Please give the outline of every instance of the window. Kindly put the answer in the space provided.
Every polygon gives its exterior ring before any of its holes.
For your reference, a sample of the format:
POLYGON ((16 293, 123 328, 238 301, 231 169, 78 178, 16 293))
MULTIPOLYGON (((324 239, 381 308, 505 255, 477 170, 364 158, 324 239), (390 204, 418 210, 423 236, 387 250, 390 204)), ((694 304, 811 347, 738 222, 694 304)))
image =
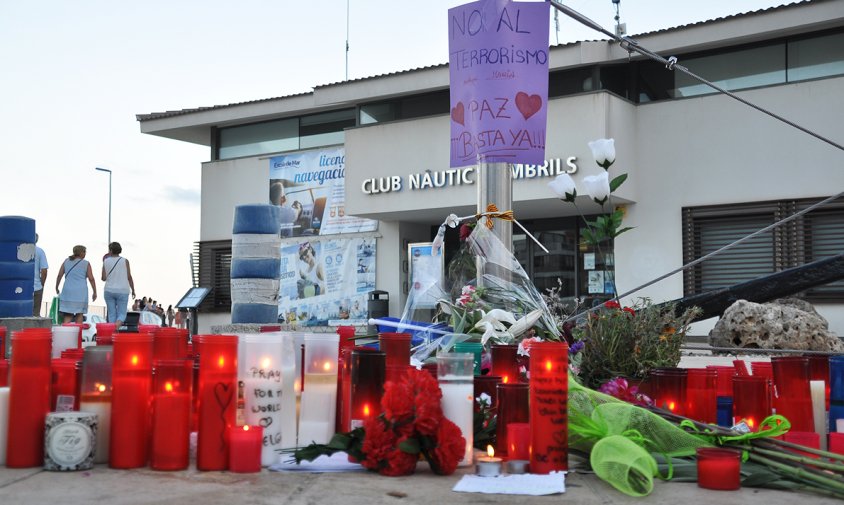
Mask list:
POLYGON ((844 74, 844 32, 791 42, 788 45, 788 78, 790 82, 823 77, 844 74))
MULTIPOLYGON (((733 51, 725 53, 686 59, 681 63, 692 72, 725 89, 732 90, 784 83, 786 79, 785 70, 785 43, 733 51)), ((682 72, 676 72, 674 97, 679 98, 714 93, 715 90, 682 72)))
POLYGON ((197 242, 194 250, 198 249, 198 285, 211 287, 212 291, 200 305, 199 310, 205 312, 227 312, 231 310, 230 277, 232 250, 231 240, 224 240, 220 241, 213 241, 197 242))
POLYGON ((344 129, 348 127, 355 126, 355 111, 353 108, 305 116, 300 119, 300 142, 299 148, 305 149, 330 145, 341 144, 344 142, 344 129))
MULTIPOLYGON (((684 272, 684 294, 688 296, 722 288, 840 254, 844 249, 844 202, 833 202, 774 229, 754 237, 689 269, 684 272)), ((807 199, 731 205, 683 208, 683 238, 684 264, 692 261, 793 214, 819 201, 818 199, 807 199)), ((807 300, 815 302, 838 300, 844 293, 844 280, 809 289, 802 294, 807 300)))
POLYGON ((298 149, 299 145, 298 118, 288 119, 219 129, 219 159, 225 159, 298 149))

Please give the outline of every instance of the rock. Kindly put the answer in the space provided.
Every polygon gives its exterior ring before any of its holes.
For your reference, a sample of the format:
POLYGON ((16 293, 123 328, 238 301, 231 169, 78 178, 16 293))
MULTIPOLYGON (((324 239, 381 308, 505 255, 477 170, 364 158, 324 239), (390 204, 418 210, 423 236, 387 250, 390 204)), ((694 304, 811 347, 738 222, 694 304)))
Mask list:
POLYGON ((726 310, 709 334, 709 343, 714 347, 727 347, 804 350, 831 352, 844 352, 844 345, 837 335, 829 331, 827 321, 817 313, 812 305, 805 301, 793 298, 789 298, 761 304, 739 299, 726 310))

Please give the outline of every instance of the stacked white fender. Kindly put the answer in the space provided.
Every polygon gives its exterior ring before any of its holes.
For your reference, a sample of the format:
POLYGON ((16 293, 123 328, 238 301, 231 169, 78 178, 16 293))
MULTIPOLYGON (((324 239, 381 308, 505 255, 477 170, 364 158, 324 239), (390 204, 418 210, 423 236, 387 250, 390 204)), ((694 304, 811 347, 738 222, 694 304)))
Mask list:
POLYGON ((33 313, 33 304, 35 257, 35 221, 30 218, 19 216, 1 216, 0 221, 0 317, 31 317, 33 313))
POLYGON ((272 205, 252 204, 235 207, 232 241, 231 283, 232 323, 276 323, 278 319, 278 302, 280 265, 279 207, 272 205))

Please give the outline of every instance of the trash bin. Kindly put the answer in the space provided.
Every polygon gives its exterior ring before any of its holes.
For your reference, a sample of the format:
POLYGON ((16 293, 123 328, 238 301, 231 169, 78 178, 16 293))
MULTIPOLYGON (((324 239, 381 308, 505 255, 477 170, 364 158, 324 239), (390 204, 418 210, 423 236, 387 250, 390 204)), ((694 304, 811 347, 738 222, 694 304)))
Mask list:
MULTIPOLYGON (((387 317, 389 312, 389 294, 387 291, 377 290, 373 290, 368 295, 367 305, 368 317, 377 319, 380 318, 387 317)), ((374 325, 369 325, 367 331, 368 336, 377 334, 377 327, 374 325)))

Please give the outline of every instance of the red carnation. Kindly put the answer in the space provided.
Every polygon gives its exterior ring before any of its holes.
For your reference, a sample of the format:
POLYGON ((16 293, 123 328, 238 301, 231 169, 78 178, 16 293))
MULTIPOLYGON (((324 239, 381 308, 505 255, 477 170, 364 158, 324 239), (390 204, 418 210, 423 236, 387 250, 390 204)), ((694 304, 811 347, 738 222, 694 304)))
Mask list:
POLYGON ((379 417, 367 419, 364 423, 365 436, 362 447, 362 451, 365 455, 365 459, 360 463, 367 469, 379 471, 388 458, 389 454, 396 446, 396 438, 394 434, 391 430, 387 430, 383 420, 379 417))
POLYGON ((410 392, 406 381, 388 381, 385 385, 384 394, 381 401, 381 405, 386 418, 388 420, 395 423, 399 423, 410 420, 413 416, 414 402, 413 394, 410 392))
POLYGON ((466 442, 459 427, 446 418, 443 418, 436 432, 436 437, 437 446, 427 455, 433 472, 442 475, 450 475, 455 471, 459 462, 463 459, 466 448, 466 442))
POLYGON ((621 308, 620 303, 614 300, 609 300, 611 301, 608 301, 603 304, 605 308, 610 309, 619 309, 621 308))
POLYGON ((415 471, 418 460, 418 454, 412 454, 405 452, 398 448, 402 442, 408 437, 403 437, 396 442, 396 448, 387 454, 386 465, 381 468, 379 473, 386 476, 397 476, 410 475, 415 471))

